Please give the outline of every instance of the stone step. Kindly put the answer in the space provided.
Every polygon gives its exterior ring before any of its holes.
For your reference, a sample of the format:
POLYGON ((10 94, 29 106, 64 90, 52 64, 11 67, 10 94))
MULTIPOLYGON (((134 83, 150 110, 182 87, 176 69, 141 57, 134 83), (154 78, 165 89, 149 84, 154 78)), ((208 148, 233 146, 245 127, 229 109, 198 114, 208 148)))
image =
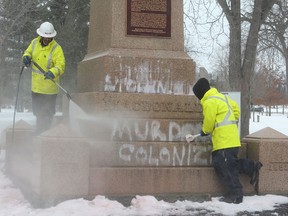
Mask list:
MULTIPOLYGON (((110 168, 107 167, 103 168, 90 168, 89 191, 90 195, 100 194, 111 195, 151 195, 176 193, 181 194, 181 193, 198 194, 221 194, 223 190, 213 168, 211 167, 174 167, 148 168, 130 167, 126 168, 112 167, 110 168)), ((245 176, 241 176, 241 181, 243 185, 245 193, 253 193, 254 189, 249 183, 249 179, 245 176)))
MULTIPOLYGON (((117 118, 150 118, 178 119, 201 120, 203 119, 201 106, 198 99, 193 95, 179 95, 157 94, 146 94, 128 93, 106 92, 87 92, 85 93, 79 93, 72 95, 73 101, 69 100, 65 97, 63 97, 63 114, 69 117, 69 106, 76 106, 86 112, 89 118, 95 116, 100 116, 102 115, 117 118)), ((77 113, 72 113, 73 115, 77 115, 77 113)))

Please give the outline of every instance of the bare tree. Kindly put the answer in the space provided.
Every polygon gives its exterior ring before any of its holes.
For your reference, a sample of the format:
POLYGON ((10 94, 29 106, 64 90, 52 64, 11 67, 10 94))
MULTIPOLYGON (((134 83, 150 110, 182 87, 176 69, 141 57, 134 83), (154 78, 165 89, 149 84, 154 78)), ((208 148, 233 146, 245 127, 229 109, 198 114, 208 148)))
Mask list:
POLYGON ((21 52, 25 38, 22 33, 25 32, 27 36, 31 30, 35 31, 34 24, 32 20, 37 18, 40 13, 39 11, 41 7, 39 5, 39 1, 31 0, 22 1, 16 0, 0 0, 0 30, 1 28, 0 37, 0 77, 1 75, 0 84, 0 103, 4 95, 11 98, 15 95, 16 84, 15 86, 16 75, 19 74, 20 68, 21 52))
POLYGON ((89 21, 90 0, 50 0, 48 4, 49 12, 48 16, 51 21, 54 25, 58 33, 57 37, 57 41, 62 47, 65 54, 66 62, 66 71, 63 77, 62 76, 63 85, 69 92, 73 91, 74 92, 76 91, 77 73, 77 66, 79 62, 83 59, 86 53, 88 41, 89 21))
MULTIPOLYGON (((225 18, 222 13, 220 8, 214 1, 198 0, 199 1, 191 0, 184 0, 184 22, 185 42, 186 52, 188 53, 195 59, 199 58, 201 61, 197 61, 197 65, 201 65, 207 69, 205 60, 213 59, 213 54, 219 45, 222 46, 224 41, 226 45, 227 38, 225 24, 225 18), (205 56, 205 58, 202 57, 205 56)), ((208 64, 211 65, 211 63, 208 64)))
POLYGON ((252 6, 252 13, 247 13, 242 18, 241 13, 241 1, 225 0, 217 0, 223 11, 229 23, 230 35, 230 42, 229 46, 230 50, 229 57, 229 77, 230 85, 232 90, 241 91, 241 111, 242 109, 241 122, 242 127, 241 134, 241 138, 249 134, 249 119, 250 113, 249 109, 251 89, 251 81, 253 77, 256 58, 257 48, 259 40, 259 33, 261 25, 263 24, 267 17, 269 12, 277 0, 255 0, 252 6), (241 45, 241 23, 244 18, 249 22, 249 29, 245 45, 245 49, 242 54, 241 45))
POLYGON ((276 69, 275 69, 268 63, 269 64, 264 63, 260 63, 260 68, 259 66, 258 71, 255 75, 255 79, 254 84, 252 87, 252 95, 251 100, 253 104, 260 104, 265 105, 270 108, 269 109, 269 115, 271 115, 271 106, 276 105, 282 105, 286 102, 285 99, 284 94, 285 94, 284 90, 285 80, 284 74, 280 71, 276 69))
POLYGON ((281 1, 277 1, 275 7, 270 12, 266 22, 264 24, 263 28, 261 32, 261 48, 263 49, 271 55, 271 52, 275 53, 274 49, 275 50, 282 55, 283 59, 284 59, 286 71, 285 70, 286 80, 286 95, 287 97, 288 89, 288 80, 287 82, 288 74, 288 36, 287 38, 288 32, 288 4, 286 0, 279 0, 281 1))
MULTIPOLYGON (((24 51, 30 43, 32 39, 38 36, 36 30, 42 22, 48 21, 52 22, 58 34, 56 39, 62 47, 64 51, 66 59, 66 72, 62 79, 65 80, 65 88, 69 86, 69 91, 76 88, 76 81, 77 65, 83 58, 86 53, 87 42, 88 38, 90 0, 0 0, 0 66, 0 103, 2 97, 9 98, 11 103, 16 94, 16 88, 18 79, 18 75, 22 66, 21 57, 24 51)), ((26 96, 30 99, 30 90, 28 73, 24 72, 25 80, 22 79, 23 89, 27 90, 26 96)), ((21 90, 21 94, 25 93, 21 90)))
POLYGON ((229 78, 229 66, 228 62, 229 56, 229 47, 227 46, 222 48, 220 49, 222 50, 217 51, 213 66, 214 70, 213 75, 215 81, 215 85, 219 91, 230 91, 229 78))
MULTIPOLYGON (((230 90, 235 91, 241 91, 241 109, 242 113, 241 118, 241 138, 249 134, 249 119, 250 113, 249 109, 251 90, 251 83, 253 79, 257 50, 259 39, 259 32, 271 9, 278 0, 253 0, 255 1, 247 0, 217 0, 218 6, 220 6, 222 14, 217 11, 215 16, 215 7, 212 1, 197 0, 199 1, 190 1, 191 7, 194 8, 194 14, 201 12, 200 7, 201 4, 207 14, 206 20, 201 19, 202 23, 210 24, 210 28, 208 28, 208 32, 214 36, 211 38, 218 38, 221 33, 225 33, 224 28, 218 24, 219 30, 215 32, 216 23, 222 23, 223 27, 225 22, 222 17, 225 17, 228 23, 229 31, 229 54, 228 65, 230 90)), ((199 13, 190 19, 197 19, 197 17, 201 17, 199 13)), ((194 24, 196 26, 199 22, 194 24)))

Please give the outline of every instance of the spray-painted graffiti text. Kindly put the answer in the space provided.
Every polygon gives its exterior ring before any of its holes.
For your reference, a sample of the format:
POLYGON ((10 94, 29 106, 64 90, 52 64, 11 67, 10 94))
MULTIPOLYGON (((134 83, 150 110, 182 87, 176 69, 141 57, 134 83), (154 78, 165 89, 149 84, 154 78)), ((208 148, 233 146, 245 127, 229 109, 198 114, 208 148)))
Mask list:
POLYGON ((138 145, 130 144, 124 144, 120 146, 119 151, 119 157, 121 161, 135 165, 158 166, 192 166, 190 165, 206 166, 211 164, 210 151, 211 153, 211 145, 203 144, 199 145, 191 144, 169 144, 165 145, 153 144, 138 145))

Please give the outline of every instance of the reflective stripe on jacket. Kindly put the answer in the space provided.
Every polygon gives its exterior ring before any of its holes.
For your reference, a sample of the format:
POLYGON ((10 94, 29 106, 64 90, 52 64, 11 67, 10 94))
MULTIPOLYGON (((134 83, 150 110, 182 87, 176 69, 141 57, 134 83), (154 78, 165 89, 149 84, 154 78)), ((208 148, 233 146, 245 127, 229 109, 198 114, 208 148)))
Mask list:
POLYGON ((218 89, 212 88, 207 91, 201 100, 201 104, 203 109, 203 114, 204 118, 202 128, 203 132, 207 134, 212 133, 213 151, 226 148, 237 147, 241 146, 238 130, 237 122, 240 116, 240 109, 237 103, 228 97, 218 92, 218 89))
MULTIPOLYGON (((60 77, 64 72, 65 68, 65 59, 63 51, 61 47, 54 39, 46 46, 42 47, 40 40, 42 39, 39 35, 38 37, 32 40, 32 41, 22 56, 30 56, 34 62, 35 62, 46 72, 50 71, 54 74, 55 78, 54 80, 59 83, 60 77)), ((32 64, 32 79, 31 90, 36 93, 49 94, 57 94, 59 91, 58 87, 55 83, 48 79, 44 80, 44 76, 37 68, 37 67, 32 64)))

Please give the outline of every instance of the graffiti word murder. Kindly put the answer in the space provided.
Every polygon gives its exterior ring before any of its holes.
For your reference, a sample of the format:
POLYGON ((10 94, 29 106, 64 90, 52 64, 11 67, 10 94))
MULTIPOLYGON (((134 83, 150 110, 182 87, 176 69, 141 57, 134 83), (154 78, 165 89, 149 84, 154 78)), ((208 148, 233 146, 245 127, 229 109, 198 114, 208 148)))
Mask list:
POLYGON ((127 0, 127 35, 155 36, 166 37, 171 37, 171 0, 127 0))
POLYGON ((170 141, 185 141, 185 135, 193 130, 198 131, 201 127, 201 123, 186 123, 180 124, 171 120, 165 128, 164 124, 166 124, 156 120, 144 120, 140 126, 140 122, 134 121, 132 124, 128 121, 122 122, 118 122, 114 125, 112 135, 112 139, 114 140, 145 141, 163 141, 161 142, 170 141))
POLYGON ((188 166, 192 165, 199 166, 204 166, 211 165, 211 157, 210 159, 211 145, 206 145, 208 146, 190 144, 188 145, 174 145, 169 147, 163 146, 159 148, 154 144, 149 144, 140 146, 131 144, 123 144, 119 149, 119 158, 124 161, 129 163, 136 164, 152 166, 188 166))

